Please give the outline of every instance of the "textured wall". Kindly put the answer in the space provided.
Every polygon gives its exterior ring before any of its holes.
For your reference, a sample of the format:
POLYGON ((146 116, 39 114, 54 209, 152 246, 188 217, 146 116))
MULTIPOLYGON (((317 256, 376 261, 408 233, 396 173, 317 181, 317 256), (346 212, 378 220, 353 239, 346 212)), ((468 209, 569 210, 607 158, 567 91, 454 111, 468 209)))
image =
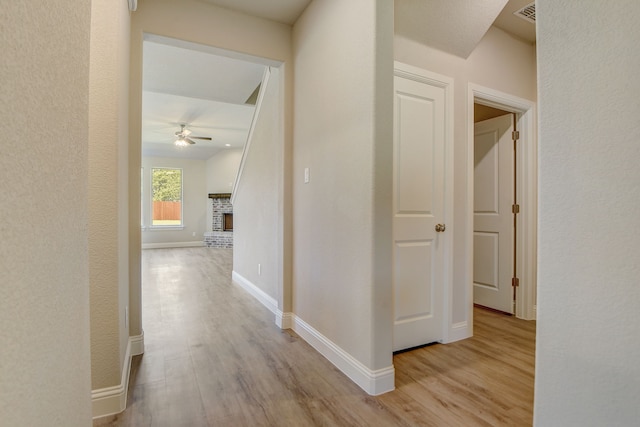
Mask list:
POLYGON ((129 12, 125 1, 94 0, 92 4, 89 129, 89 200, 89 270, 90 274, 92 382, 93 390, 120 385, 129 332, 125 325, 125 310, 128 305, 128 206, 127 199, 128 177, 128 117, 127 113, 129 49, 129 12))
POLYGON ((538 21, 538 54, 540 83, 539 150, 539 263, 538 324, 534 421, 536 426, 637 426, 640 419, 640 292, 638 255, 640 251, 640 169, 637 162, 640 157, 640 105, 638 101, 640 60, 638 41, 640 34, 637 18, 640 13, 640 3, 634 0, 611 2, 586 2, 578 0, 538 0, 536 5, 538 21))
POLYGON ((351 1, 328 0, 312 2, 294 26, 295 82, 294 150, 293 187, 294 255, 293 275, 294 313, 370 369, 382 369, 391 365, 391 243, 390 210, 392 117, 392 2, 363 0, 351 1), (303 183, 304 171, 307 166, 310 170, 310 183, 303 183))
POLYGON ((467 262, 465 250, 467 243, 466 238, 469 234, 466 228, 467 212, 467 110, 468 83, 473 83, 533 101, 536 101, 536 59, 534 46, 521 41, 496 28, 492 27, 466 60, 461 58, 420 44, 414 41, 395 35, 395 59, 399 61, 454 78, 454 222, 452 229, 454 234, 453 267, 453 300, 452 323, 467 321, 468 306, 467 301, 469 287, 465 275, 467 262))
POLYGON ((0 188, 2 192, 0 209, 0 426, 86 426, 91 424, 89 330, 89 280, 87 246, 87 166, 90 6, 88 2, 77 0, 53 0, 45 3, 37 1, 3 2, 0 12, 0 44, 3 56, 0 62, 0 126, 2 137, 0 160, 0 188))
POLYGON ((280 220, 279 216, 282 190, 282 149, 283 143, 281 130, 280 73, 275 69, 266 87, 263 87, 264 94, 250 144, 245 152, 243 171, 233 200, 234 220, 234 256, 233 263, 234 271, 258 287, 273 298, 277 300, 281 281, 281 258, 278 253, 281 242, 280 220), (258 263, 261 263, 261 274, 258 274, 258 263))

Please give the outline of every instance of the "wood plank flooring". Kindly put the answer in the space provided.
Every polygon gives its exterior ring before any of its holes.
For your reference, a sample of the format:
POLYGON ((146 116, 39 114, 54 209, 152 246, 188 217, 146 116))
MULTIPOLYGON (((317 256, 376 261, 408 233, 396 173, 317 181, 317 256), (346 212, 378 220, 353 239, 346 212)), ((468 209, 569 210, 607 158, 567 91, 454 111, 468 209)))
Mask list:
POLYGON ((231 282, 232 250, 207 248, 143 250, 143 325, 145 333, 145 354, 134 358, 129 386, 128 407, 122 414, 94 420, 93 426, 161 427, 198 426, 530 426, 532 421, 534 373, 535 323, 475 308, 475 329, 473 338, 446 345, 438 344, 395 355, 396 390, 377 397, 369 396, 293 332, 278 330, 271 313, 242 289, 231 282))

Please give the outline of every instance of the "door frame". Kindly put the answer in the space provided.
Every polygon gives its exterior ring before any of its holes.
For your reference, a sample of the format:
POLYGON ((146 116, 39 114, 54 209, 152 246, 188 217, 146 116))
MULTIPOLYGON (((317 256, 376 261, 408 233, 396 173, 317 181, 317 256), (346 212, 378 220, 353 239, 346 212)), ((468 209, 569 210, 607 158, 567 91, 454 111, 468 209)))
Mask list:
POLYGON ((535 320, 536 314, 537 232, 537 165, 536 104, 529 100, 475 84, 468 83, 467 120, 467 213, 466 282, 468 286, 468 307, 471 324, 473 319, 473 243, 474 220, 473 216, 474 194, 474 102, 517 114, 517 128, 520 133, 519 148, 516 159, 517 170, 516 183, 520 212, 517 217, 517 251, 516 266, 521 285, 516 289, 516 317, 528 320, 535 320))

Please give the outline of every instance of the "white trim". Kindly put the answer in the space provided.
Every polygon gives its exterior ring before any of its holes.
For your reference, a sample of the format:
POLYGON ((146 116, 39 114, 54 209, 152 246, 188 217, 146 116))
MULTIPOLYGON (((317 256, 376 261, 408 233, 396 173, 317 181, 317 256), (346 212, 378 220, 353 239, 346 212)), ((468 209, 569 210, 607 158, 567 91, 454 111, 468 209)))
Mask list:
POLYGON ((520 285, 516 290, 516 316, 528 320, 535 319, 536 315, 534 305, 536 288, 537 240, 537 162, 536 110, 534 102, 475 84, 469 83, 468 87, 467 124, 467 233, 465 246, 467 295, 468 318, 472 326, 473 312, 473 206, 474 170, 474 139, 473 106, 474 102, 511 112, 517 113, 521 147, 517 160, 518 177, 517 182, 518 202, 521 208, 518 217, 518 237, 517 266, 520 285))
POLYGON ((232 281, 240 286, 253 296, 267 308, 276 315, 279 310, 277 305, 277 301, 266 293, 261 289, 235 271, 232 271, 232 281))
POLYGON ((277 306, 277 301, 248 280, 235 271, 232 271, 232 281, 243 288, 276 315, 276 324, 282 329, 292 329, 301 337, 365 391, 372 395, 378 395, 393 390, 395 373, 393 365, 379 370, 372 371, 321 334, 293 313, 283 313, 277 306))
POLYGON ((151 225, 147 227, 144 225, 143 229, 146 227, 146 231, 169 231, 184 230, 186 226, 182 225, 151 225))
POLYGON ((260 114, 264 96, 269 80, 271 72, 270 67, 266 67, 263 76, 260 88, 256 102, 256 104, 252 120, 247 138, 242 155, 241 160, 232 191, 231 203, 234 204, 236 192, 243 173, 244 167, 250 148, 258 118, 260 114))
POLYGON ((379 370, 371 370, 364 365, 294 314, 293 319, 293 330, 348 377, 370 395, 379 395, 394 390, 394 383, 395 371, 393 365, 379 370))
POLYGON ((204 241, 192 241, 188 242, 173 242, 151 243, 142 243, 142 249, 152 249, 173 248, 196 247, 201 247, 205 246, 204 241))
POLYGON ((443 319, 442 342, 453 342, 460 333, 452 322, 453 302, 453 250, 454 220, 454 79, 448 76, 442 75, 403 63, 394 60, 394 75, 444 89, 445 95, 445 120, 444 129, 445 133, 444 150, 444 207, 443 222, 447 227, 447 232, 440 236, 444 239, 443 294, 443 319))
POLYGON ((118 385, 95 390, 94 389, 91 394, 93 419, 119 413, 125 410, 127 399, 128 386, 131 363, 131 353, 132 341, 130 337, 128 341, 125 356, 124 364, 121 376, 121 381, 118 385))
POLYGON ((281 329, 293 329, 294 314, 290 312, 284 313, 280 310, 277 310, 276 315, 276 325, 281 329))
POLYGON ((130 336, 129 340, 131 345, 131 356, 143 355, 144 351, 144 330, 140 335, 130 336))

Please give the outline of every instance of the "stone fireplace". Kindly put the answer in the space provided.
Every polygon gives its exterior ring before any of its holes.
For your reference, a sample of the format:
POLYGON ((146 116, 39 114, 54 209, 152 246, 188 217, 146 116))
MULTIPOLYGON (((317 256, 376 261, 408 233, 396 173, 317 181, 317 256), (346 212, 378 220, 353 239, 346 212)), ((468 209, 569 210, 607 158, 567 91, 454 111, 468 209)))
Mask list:
POLYGON ((233 208, 230 199, 232 194, 228 193, 212 193, 207 196, 211 199, 212 207, 212 230, 204 233, 204 242, 206 247, 227 248, 233 248, 233 208))

